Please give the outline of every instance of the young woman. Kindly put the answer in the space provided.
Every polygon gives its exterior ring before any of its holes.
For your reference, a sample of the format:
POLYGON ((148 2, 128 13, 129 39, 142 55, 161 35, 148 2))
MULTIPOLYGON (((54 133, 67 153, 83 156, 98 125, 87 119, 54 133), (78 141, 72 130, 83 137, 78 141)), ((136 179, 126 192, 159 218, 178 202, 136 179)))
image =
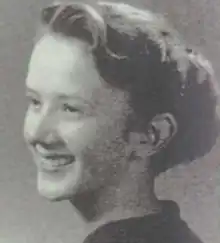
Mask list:
POLYGON ((216 108, 218 91, 210 63, 199 54, 194 52, 181 42, 177 34, 161 17, 146 10, 142 10, 123 3, 100 2, 95 5, 80 3, 56 4, 43 9, 41 23, 31 58, 26 82, 27 92, 30 101, 25 120, 24 135, 38 169, 38 189, 41 195, 53 201, 68 200, 73 204, 85 226, 82 242, 147 243, 197 243, 201 242, 180 218, 178 206, 172 201, 159 201, 154 194, 154 178, 160 173, 177 164, 195 159, 209 152, 214 145, 218 134, 218 120, 216 114, 216 108))

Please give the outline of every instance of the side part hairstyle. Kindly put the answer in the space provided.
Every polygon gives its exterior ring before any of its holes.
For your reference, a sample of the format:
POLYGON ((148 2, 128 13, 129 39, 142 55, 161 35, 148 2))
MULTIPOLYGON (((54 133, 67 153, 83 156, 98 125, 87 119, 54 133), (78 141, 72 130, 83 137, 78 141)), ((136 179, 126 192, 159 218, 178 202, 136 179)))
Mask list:
POLYGON ((219 92, 211 64, 200 54, 187 47, 180 39, 177 32, 170 27, 163 17, 146 10, 142 10, 124 3, 99 2, 96 4, 74 3, 58 3, 43 9, 42 14, 41 25, 38 38, 47 33, 60 35, 66 38, 78 38, 88 43, 101 77, 109 84, 115 87, 130 92, 130 105, 134 112, 135 122, 146 125, 156 114, 168 112, 174 115, 178 125, 178 132, 168 146, 152 158, 151 166, 156 175, 182 162, 191 161, 208 153, 215 144, 219 133, 219 125, 216 110, 219 92))

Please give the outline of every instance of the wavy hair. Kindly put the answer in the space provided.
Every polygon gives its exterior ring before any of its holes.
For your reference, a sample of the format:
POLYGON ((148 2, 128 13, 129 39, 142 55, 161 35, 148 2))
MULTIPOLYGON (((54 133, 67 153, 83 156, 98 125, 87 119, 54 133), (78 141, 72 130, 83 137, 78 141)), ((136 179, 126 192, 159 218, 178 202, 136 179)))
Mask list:
POLYGON ((148 10, 142 10, 127 4, 122 3, 100 2, 93 4, 77 2, 69 3, 56 3, 43 9, 42 14, 40 31, 37 39, 45 33, 55 33, 67 38, 78 38, 87 42, 90 46, 100 75, 109 84, 117 88, 129 91, 130 95, 130 104, 135 114, 136 119, 146 124, 158 113, 169 112, 173 114, 177 121, 179 129, 175 137, 166 148, 152 158, 151 166, 156 175, 173 166, 186 161, 191 161, 208 153, 214 145, 219 134, 219 125, 216 110, 219 92, 212 65, 199 53, 194 51, 183 42, 177 33, 163 17, 148 10))

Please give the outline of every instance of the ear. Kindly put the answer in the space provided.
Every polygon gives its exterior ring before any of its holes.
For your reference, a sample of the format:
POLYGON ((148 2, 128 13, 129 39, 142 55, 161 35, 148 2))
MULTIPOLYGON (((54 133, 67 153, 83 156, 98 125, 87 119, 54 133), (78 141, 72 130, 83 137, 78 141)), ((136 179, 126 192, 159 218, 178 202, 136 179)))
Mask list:
POLYGON ((177 133, 178 127, 176 120, 172 114, 170 113, 164 113, 156 116, 152 119, 149 125, 149 130, 148 128, 147 136, 149 137, 150 134, 153 134, 150 136, 154 136, 154 139, 152 140, 154 148, 154 150, 158 151, 159 150, 166 147, 175 135, 177 133))
POLYGON ((130 135, 130 139, 129 139, 133 148, 135 148, 136 155, 137 155, 143 158, 143 159, 152 155, 158 152, 162 149, 166 147, 177 132, 178 128, 177 123, 173 115, 169 113, 162 113, 164 114, 159 114, 154 117, 147 126, 146 132, 140 133, 131 133, 130 135))

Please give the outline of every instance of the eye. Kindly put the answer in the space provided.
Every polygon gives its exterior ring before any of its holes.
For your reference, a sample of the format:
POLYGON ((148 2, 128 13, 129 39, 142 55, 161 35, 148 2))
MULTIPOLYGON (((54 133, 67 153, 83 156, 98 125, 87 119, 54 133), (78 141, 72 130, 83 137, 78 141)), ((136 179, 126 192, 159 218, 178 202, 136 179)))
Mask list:
POLYGON ((39 109, 41 106, 41 101, 38 99, 32 96, 28 95, 27 95, 29 102, 29 106, 30 106, 35 109, 39 109))
POLYGON ((40 101, 34 98, 31 98, 31 104, 33 104, 35 106, 39 106, 41 104, 40 101))
POLYGON ((63 106, 63 110, 66 112, 73 113, 77 113, 82 112, 76 107, 68 104, 64 104, 63 106))

